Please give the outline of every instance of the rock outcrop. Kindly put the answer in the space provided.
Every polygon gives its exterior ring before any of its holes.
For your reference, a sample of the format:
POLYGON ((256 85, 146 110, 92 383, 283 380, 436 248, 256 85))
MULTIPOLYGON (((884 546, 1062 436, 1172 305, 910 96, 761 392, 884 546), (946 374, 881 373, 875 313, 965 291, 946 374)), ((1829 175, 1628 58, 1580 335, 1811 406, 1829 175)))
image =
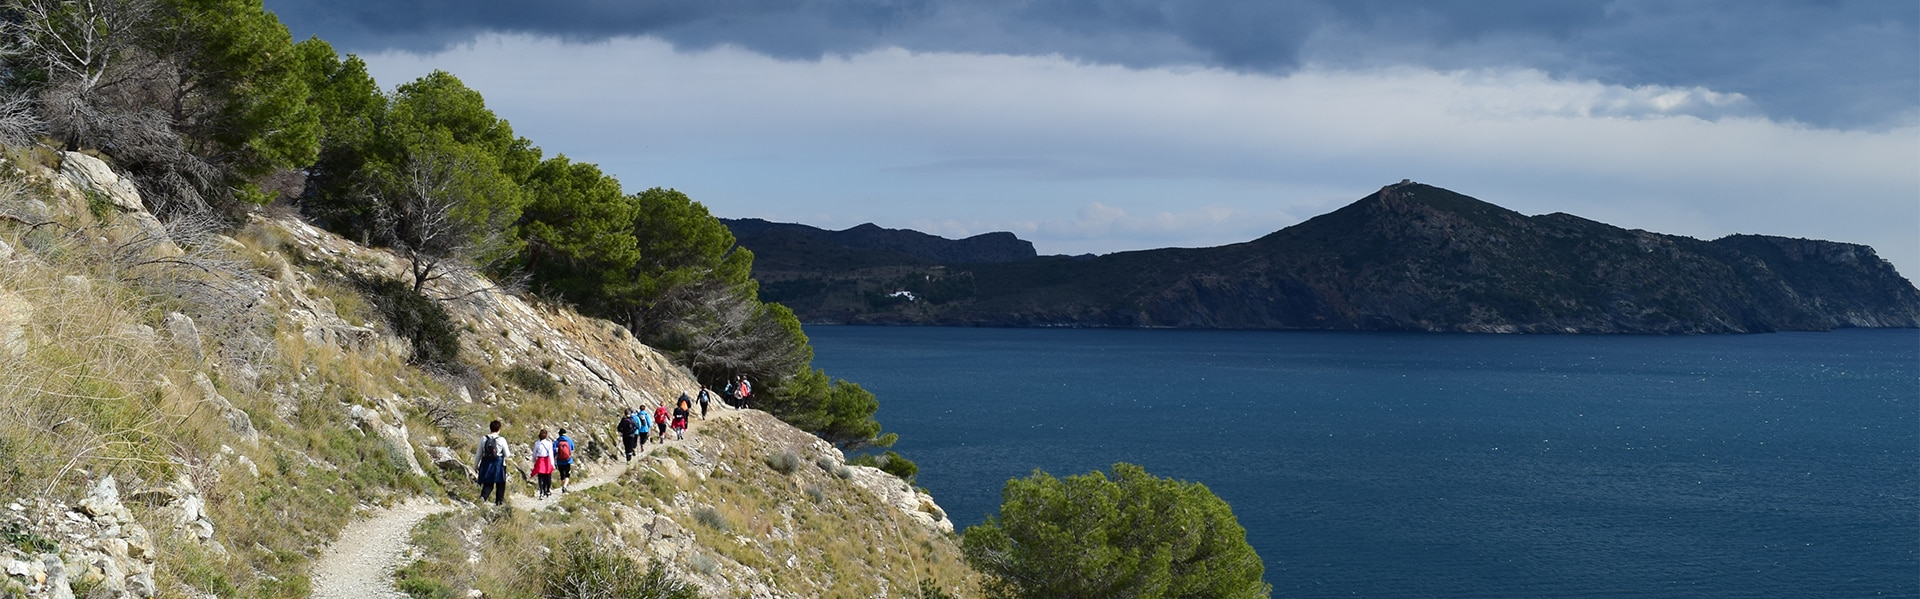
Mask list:
POLYGON ((122 502, 115 477, 107 475, 96 482, 89 493, 74 506, 45 498, 6 504, 3 520, 14 543, 0 551, 0 568, 7 574, 0 594, 13 593, 53 599, 74 597, 73 585, 94 589, 88 596, 118 599, 154 597, 157 591, 153 576, 157 558, 150 534, 122 502))

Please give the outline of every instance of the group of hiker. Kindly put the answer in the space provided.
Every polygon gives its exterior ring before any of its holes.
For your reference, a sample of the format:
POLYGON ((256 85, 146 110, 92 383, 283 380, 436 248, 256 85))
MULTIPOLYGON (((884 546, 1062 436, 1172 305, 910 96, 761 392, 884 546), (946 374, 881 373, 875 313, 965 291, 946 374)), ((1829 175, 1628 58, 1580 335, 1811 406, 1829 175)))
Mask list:
MULTIPOLYGON (((523 478, 532 478, 537 485, 537 498, 546 499, 552 494, 554 475, 558 474, 560 481, 560 492, 564 494, 571 475, 575 443, 567 434, 566 428, 559 429, 557 436, 551 436, 549 429, 541 428, 532 447, 532 464, 531 477, 522 471, 523 478)), ((475 461, 477 468, 476 477, 481 487, 480 497, 483 502, 491 494, 496 505, 504 503, 507 463, 512 457, 511 445, 501 434, 504 423, 497 419, 489 423, 489 433, 481 440, 475 461)))
MULTIPOLYGON (((665 443, 670 431, 677 440, 683 439, 696 402, 701 420, 706 418, 713 398, 712 392, 703 385, 697 393, 697 397, 681 394, 671 412, 664 403, 649 412, 645 406, 634 407, 619 419, 615 427, 621 437, 626 461, 631 462, 637 446, 644 446, 650 434, 660 443, 665 443)), ((541 428, 532 447, 532 476, 523 471, 522 478, 537 482, 537 499, 548 499, 552 493, 554 475, 558 473, 560 493, 566 493, 576 446, 563 427, 551 439, 547 428, 541 428)), ((512 457, 511 445, 502 435, 503 422, 497 419, 490 422, 488 434, 481 440, 475 459, 477 479, 481 487, 480 498, 483 503, 491 493, 496 506, 504 504, 507 464, 512 457)), ((752 394, 751 383, 743 376, 735 376, 723 389, 724 396, 736 407, 747 408, 752 394)))
MULTIPOLYGON (((630 462, 638 447, 644 447, 651 435, 658 443, 665 443, 670 431, 677 440, 684 438, 684 432, 692 415, 692 409, 697 401, 700 419, 706 419, 714 394, 704 386, 697 391, 697 398, 681 394, 671 412, 664 404, 656 407, 649 413, 645 406, 635 407, 622 417, 616 427, 621 436, 626 460, 630 462)), ((747 408, 752 386, 744 376, 737 376, 728 382, 723 391, 731 404, 740 408, 747 408)))

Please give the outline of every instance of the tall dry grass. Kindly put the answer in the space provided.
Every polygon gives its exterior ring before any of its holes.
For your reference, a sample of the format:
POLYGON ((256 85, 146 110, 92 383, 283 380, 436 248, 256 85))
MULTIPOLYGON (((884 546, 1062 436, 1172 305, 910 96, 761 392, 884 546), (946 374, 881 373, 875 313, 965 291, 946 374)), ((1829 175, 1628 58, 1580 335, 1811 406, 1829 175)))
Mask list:
MULTIPOLYGON (((15 248, 15 258, 0 267, 0 300, 12 314, 12 342, 0 348, 0 493, 48 494, 73 481, 76 470, 129 471, 150 477, 166 475, 171 468, 169 457, 187 451, 167 432, 168 424, 182 416, 168 410, 181 402, 169 378, 193 366, 165 347, 166 340, 143 321, 151 303, 111 275, 111 266, 75 242, 70 234, 51 226, 34 229, 16 226, 0 233, 0 239, 15 248)), ((0 189, 17 200, 20 188, 0 189)))

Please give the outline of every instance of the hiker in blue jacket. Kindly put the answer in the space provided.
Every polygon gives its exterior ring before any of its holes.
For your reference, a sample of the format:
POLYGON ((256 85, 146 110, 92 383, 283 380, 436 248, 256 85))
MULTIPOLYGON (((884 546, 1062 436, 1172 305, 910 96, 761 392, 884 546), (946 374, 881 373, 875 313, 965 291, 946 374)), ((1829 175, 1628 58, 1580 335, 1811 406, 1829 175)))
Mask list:
POLYGON ((490 433, 481 440, 476 457, 477 478, 481 488, 480 498, 483 503, 489 493, 493 493, 495 505, 503 505, 506 474, 506 462, 511 456, 510 446, 500 434, 503 424, 501 420, 495 419, 489 425, 490 433))
POLYGON ((572 440, 568 437, 566 429, 562 428, 558 430, 558 435, 555 441, 555 465, 560 482, 559 489, 562 494, 567 493, 567 486, 570 478, 573 453, 576 449, 572 440))
POLYGON ((648 439, 649 434, 654 427, 652 423, 653 419, 644 407, 633 416, 638 425, 638 432, 640 444, 643 449, 648 439))

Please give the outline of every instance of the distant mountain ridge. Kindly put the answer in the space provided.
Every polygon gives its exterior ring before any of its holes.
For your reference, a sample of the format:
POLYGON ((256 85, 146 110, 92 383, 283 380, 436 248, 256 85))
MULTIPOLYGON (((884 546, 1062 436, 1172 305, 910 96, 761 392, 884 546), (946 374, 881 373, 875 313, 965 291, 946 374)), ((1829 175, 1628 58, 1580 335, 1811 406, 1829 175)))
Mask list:
POLYGON ((754 250, 763 299, 785 303, 806 322, 999 326, 1062 326, 1556 333, 1732 333, 1867 327, 1920 327, 1920 291, 1866 245, 1757 235, 1735 235, 1711 241, 1625 229, 1563 213, 1529 216, 1441 188, 1403 181, 1332 212, 1252 241, 1211 248, 1145 250, 1078 259, 1054 256, 985 262, 908 256, 897 249, 864 249, 816 236, 812 246, 766 244, 763 237, 741 236, 740 245, 754 250))
POLYGON ((906 229, 889 229, 866 223, 841 231, 833 231, 800 224, 780 223, 750 218, 746 219, 720 219, 734 234, 737 244, 755 251, 756 261, 769 260, 778 265, 796 267, 819 262, 827 253, 838 254, 832 257, 864 264, 898 263, 903 264, 942 264, 1011 262, 1034 258, 1037 254, 1032 244, 1007 232, 993 232, 955 240, 906 229), (789 264, 790 260, 799 256, 810 258, 799 263, 789 264))

